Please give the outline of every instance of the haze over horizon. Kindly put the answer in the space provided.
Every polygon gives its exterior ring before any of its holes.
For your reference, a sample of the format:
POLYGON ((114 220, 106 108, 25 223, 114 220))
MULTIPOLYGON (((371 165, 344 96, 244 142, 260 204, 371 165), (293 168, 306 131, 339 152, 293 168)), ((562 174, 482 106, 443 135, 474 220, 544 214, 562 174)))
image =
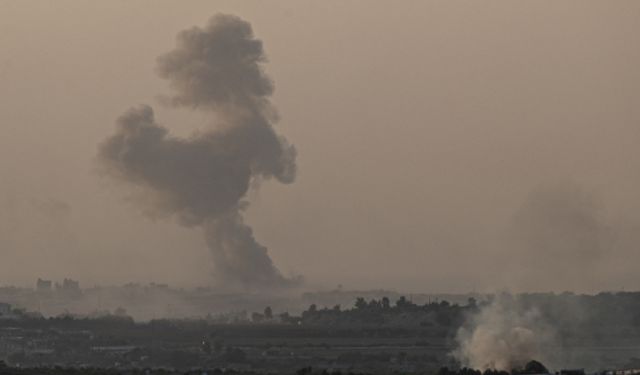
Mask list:
POLYGON ((121 187, 98 173, 97 146, 114 133, 117 118, 134 105, 151 104, 158 122, 180 137, 206 132, 210 114, 165 106, 160 98, 169 92, 169 83, 157 76, 157 58, 174 49, 178 31, 204 25, 217 13, 236 15, 251 25, 255 38, 262 41, 267 61, 261 65, 276 87, 271 99, 278 112, 277 131, 296 146, 298 174, 295 183, 286 185, 266 181, 249 189, 245 219, 284 277, 304 275, 308 288, 343 286, 349 289, 385 288, 409 292, 459 292, 501 290, 562 291, 640 290, 635 264, 640 260, 640 146, 640 73, 640 51, 635 40, 640 30, 640 2, 438 2, 298 2, 193 1, 188 8, 177 2, 145 1, 130 3, 63 1, 55 2, 1 2, 0 16, 0 284, 32 285, 37 277, 79 279, 83 285, 156 281, 181 286, 210 285, 216 280, 212 256, 199 230, 176 225, 176 220, 146 217, 121 187))

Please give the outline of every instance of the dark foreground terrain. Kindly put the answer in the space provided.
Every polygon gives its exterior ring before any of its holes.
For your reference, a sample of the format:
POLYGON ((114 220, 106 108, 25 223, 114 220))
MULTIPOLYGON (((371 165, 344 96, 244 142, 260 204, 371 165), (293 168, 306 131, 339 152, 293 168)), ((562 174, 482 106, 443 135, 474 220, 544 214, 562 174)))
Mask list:
MULTIPOLYGON (((245 370, 241 371, 226 369, 195 369, 187 370, 165 369, 130 369, 98 368, 92 367, 78 368, 54 366, 45 366, 25 368, 11 367, 0 361, 0 373, 4 375, 224 375, 261 375, 257 372, 245 370)), ((515 368, 510 371, 504 371, 489 369, 483 371, 465 367, 454 370, 443 367, 432 375, 553 375, 541 362, 532 360, 522 367, 515 368)), ((306 367, 289 374, 292 375, 371 375, 366 373, 334 371, 321 370, 306 367)), ((623 369, 596 372, 590 375, 636 375, 640 373, 640 369, 623 369)), ((586 375, 584 369, 570 369, 555 372, 555 375, 586 375)), ((398 374, 403 372, 394 371, 389 373, 398 374)), ((424 374, 433 374, 429 372, 420 372, 424 374)))
MULTIPOLYGON (((401 296, 394 302, 386 298, 367 300, 358 298, 352 307, 343 308, 339 306, 319 307, 313 304, 299 315, 276 312, 267 306, 259 312, 234 314, 193 319, 166 319, 137 322, 121 311, 97 317, 84 317, 67 314, 54 317, 45 317, 15 309, 0 317, 0 359, 4 362, 0 374, 71 373, 105 374, 118 373, 146 373, 144 369, 156 369, 152 373, 183 373, 196 369, 217 369, 213 373, 296 373, 311 366, 316 373, 414 373, 437 374, 443 366, 457 371, 461 366, 450 354, 456 347, 456 332, 467 320, 491 302, 491 297, 481 301, 470 299, 464 304, 454 304, 444 301, 416 304, 401 296)), ((584 368, 591 372, 638 365, 634 357, 640 357, 640 293, 619 293, 590 296, 543 294, 521 295, 517 297, 519 305, 536 307, 549 322, 558 322, 558 350, 566 353, 561 366, 584 368)))

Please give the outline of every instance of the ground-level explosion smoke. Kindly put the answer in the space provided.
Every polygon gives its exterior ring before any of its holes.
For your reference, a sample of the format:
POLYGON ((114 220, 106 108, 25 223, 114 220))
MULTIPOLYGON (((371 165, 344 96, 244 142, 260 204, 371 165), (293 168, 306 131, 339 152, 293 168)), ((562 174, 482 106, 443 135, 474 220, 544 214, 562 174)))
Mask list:
POLYGON ((256 241, 249 226, 244 223, 243 212, 247 205, 246 194, 253 182, 273 178, 282 183, 291 183, 295 178, 295 148, 274 131, 275 111, 269 101, 274 86, 262 70, 262 63, 266 60, 260 40, 254 38, 250 24, 234 16, 216 14, 204 28, 195 27, 178 33, 176 49, 158 58, 157 74, 169 81, 175 93, 164 99, 168 104, 212 114, 208 129, 186 138, 173 137, 167 128, 157 123, 152 108, 146 105, 130 109, 118 119, 116 133, 99 145, 99 159, 106 173, 135 187, 139 193, 136 201, 143 205, 145 212, 155 216, 174 216, 183 226, 202 226, 215 263, 215 276, 228 285, 250 287, 275 287, 291 285, 298 281, 284 277, 273 264, 265 248, 256 241))
POLYGON ((467 322, 459 330, 456 337, 458 348, 453 352, 453 356, 464 366, 483 370, 490 369, 509 371, 513 369, 522 368, 531 360, 540 360, 544 362, 548 359, 548 351, 555 338, 555 330, 543 321, 537 309, 523 307, 514 296, 508 295, 502 295, 482 307, 476 313, 469 317, 467 322))

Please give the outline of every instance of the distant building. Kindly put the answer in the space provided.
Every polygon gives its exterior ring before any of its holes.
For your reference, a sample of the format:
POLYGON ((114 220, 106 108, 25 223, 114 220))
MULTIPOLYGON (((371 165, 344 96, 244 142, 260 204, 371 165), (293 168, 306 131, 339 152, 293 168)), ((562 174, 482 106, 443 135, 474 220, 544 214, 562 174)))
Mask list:
POLYGON ((80 289, 79 282, 71 279, 65 278, 62 285, 62 289, 66 291, 80 291, 80 289))
POLYGON ((52 281, 50 280, 46 280, 38 278, 36 285, 36 290, 39 292, 47 292, 52 290, 52 281))

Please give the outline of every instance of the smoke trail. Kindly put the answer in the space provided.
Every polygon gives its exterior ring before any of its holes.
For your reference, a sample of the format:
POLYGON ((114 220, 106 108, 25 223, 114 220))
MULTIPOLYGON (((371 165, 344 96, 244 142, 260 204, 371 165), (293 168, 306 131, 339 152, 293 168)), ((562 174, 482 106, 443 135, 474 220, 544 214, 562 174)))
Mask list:
POLYGON ((274 87, 261 68, 266 60, 261 41, 254 38, 250 24, 232 15, 215 15, 204 28, 195 27, 178 33, 176 48, 157 59, 159 76, 168 80, 175 93, 163 99, 170 105, 204 111, 219 121, 209 129, 187 138, 178 138, 171 135, 169 130, 156 122, 152 107, 144 106, 131 109, 118 118, 116 132, 99 146, 99 159, 108 174, 137 188, 140 192, 138 201, 148 215, 176 217, 183 226, 202 226, 215 263, 215 276, 228 285, 233 284, 249 287, 287 286, 299 281, 283 277, 267 255, 267 249, 254 239, 251 228, 243 222, 242 214, 248 203, 245 198, 251 182, 274 178, 282 183, 292 183, 296 177, 295 149, 271 127, 277 118, 269 100, 274 87))
POLYGON ((537 309, 524 307, 512 295, 502 295, 485 305, 462 326, 457 333, 456 339, 459 347, 451 354, 465 366, 484 370, 491 369, 510 371, 517 368, 523 368, 527 362, 535 359, 544 362, 548 362, 551 356, 547 353, 555 340, 555 330, 543 320, 537 309))

